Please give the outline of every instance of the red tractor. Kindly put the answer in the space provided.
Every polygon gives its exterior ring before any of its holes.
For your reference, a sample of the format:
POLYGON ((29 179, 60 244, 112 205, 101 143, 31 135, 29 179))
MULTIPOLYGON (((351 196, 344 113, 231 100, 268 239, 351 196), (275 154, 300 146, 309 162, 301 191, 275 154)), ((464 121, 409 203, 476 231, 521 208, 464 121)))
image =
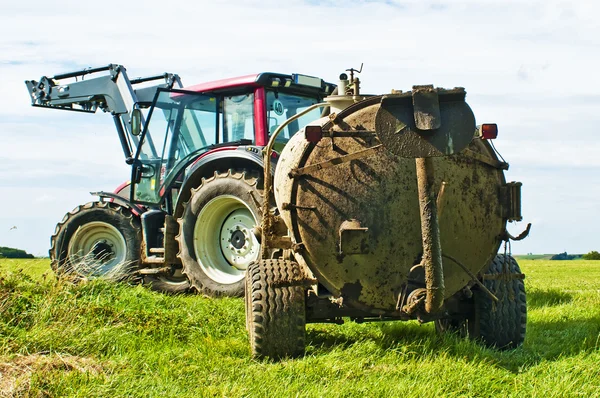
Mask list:
MULTIPOLYGON (((244 278, 247 266, 259 257, 260 247, 255 228, 260 223, 263 198, 263 149, 273 131, 286 120, 320 101, 334 91, 335 86, 315 77, 296 74, 263 73, 205 83, 182 89, 178 75, 166 74, 130 80, 123 66, 111 64, 105 67, 64 74, 26 82, 34 106, 88 112, 100 109, 112 115, 127 164, 131 165, 131 181, 122 185, 114 192, 94 192, 101 199, 76 207, 59 222, 51 239, 50 257, 54 271, 59 275, 82 276, 137 276, 157 290, 169 292, 183 292, 192 287, 199 292, 211 296, 241 296, 244 292, 244 278), (147 86, 161 79, 160 85, 147 86)), ((271 163, 274 170, 277 161, 277 154, 296 131, 322 115, 318 108, 290 122, 278 135, 271 163)))

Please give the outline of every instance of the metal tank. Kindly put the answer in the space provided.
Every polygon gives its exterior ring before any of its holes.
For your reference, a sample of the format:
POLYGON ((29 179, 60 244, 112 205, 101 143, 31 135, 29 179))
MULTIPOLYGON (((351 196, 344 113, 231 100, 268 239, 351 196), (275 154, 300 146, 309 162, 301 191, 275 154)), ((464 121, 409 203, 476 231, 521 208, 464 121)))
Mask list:
MULTIPOLYGON (((524 337, 526 313, 523 276, 513 258, 506 254, 497 255, 501 243, 513 238, 506 230, 507 221, 520 221, 520 183, 506 183, 504 172, 509 165, 500 160, 488 139, 495 138, 497 127, 493 125, 476 126, 474 114, 465 100, 465 89, 459 88, 448 90, 425 86, 414 86, 412 91, 375 96, 360 96, 358 80, 351 69, 351 77, 341 76, 342 93, 327 99, 334 111, 295 134, 280 154, 273 180, 265 178, 265 192, 273 195, 277 208, 264 207, 263 224, 256 234, 263 240, 263 259, 249 267, 246 287, 247 321, 254 356, 280 357, 301 354, 304 349, 304 325, 308 322, 343 322, 344 317, 356 320, 404 320, 435 321, 438 331, 456 331, 492 346, 510 348, 521 344, 524 337)), ((264 159, 272 159, 267 146, 264 159)))

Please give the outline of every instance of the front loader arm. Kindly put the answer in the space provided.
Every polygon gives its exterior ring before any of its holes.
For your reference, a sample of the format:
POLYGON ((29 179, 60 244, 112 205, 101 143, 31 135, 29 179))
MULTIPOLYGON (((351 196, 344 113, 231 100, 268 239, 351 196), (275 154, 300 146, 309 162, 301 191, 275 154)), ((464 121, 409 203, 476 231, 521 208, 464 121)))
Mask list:
MULTIPOLYGON (((32 106, 81 112, 94 113, 99 109, 112 115, 115 121, 116 127, 126 158, 131 158, 133 146, 138 144, 138 138, 132 134, 130 122, 131 111, 136 108, 149 108, 158 89, 165 88, 169 89, 176 85, 183 87, 178 75, 169 73, 130 80, 127 75, 125 66, 115 64, 110 64, 107 66, 66 73, 50 77, 42 76, 39 81, 31 80, 25 81, 32 101, 32 106), (160 84, 149 86, 141 87, 142 83, 158 80, 164 80, 160 84)), ((144 121, 142 117, 142 126, 144 121)))
POLYGON ((110 64, 107 66, 62 74, 51 77, 42 76, 39 81, 29 80, 25 82, 31 97, 32 105, 37 106, 77 111, 94 112, 99 108, 112 114, 121 114, 130 112, 134 105, 138 104, 142 107, 147 107, 152 101, 157 89, 162 88, 171 89, 175 84, 182 87, 179 75, 168 73, 129 80, 124 65, 110 64), (162 79, 164 83, 149 87, 137 88, 136 85, 147 82, 162 79), (108 72, 108 74, 97 76, 101 72, 108 72), (75 81, 65 82, 65 80, 74 78, 75 81), (93 75, 92 78, 84 79, 88 75, 93 75))

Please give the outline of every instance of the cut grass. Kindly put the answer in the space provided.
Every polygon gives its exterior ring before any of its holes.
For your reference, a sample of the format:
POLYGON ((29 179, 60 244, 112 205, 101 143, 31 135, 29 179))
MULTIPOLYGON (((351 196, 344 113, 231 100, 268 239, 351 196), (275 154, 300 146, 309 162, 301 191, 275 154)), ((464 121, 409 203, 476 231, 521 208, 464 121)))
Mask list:
POLYGON ((140 287, 96 281, 75 286, 56 281, 48 272, 48 260, 0 260, 0 394, 10 395, 92 397, 295 396, 397 396, 416 394, 426 397, 449 396, 599 396, 600 383, 600 261, 520 261, 527 278, 529 311, 528 334, 523 348, 500 353, 452 335, 437 336, 431 324, 421 325, 413 322, 331 325, 309 325, 307 329, 307 355, 303 358, 278 362, 251 360, 245 325, 243 300, 237 299, 210 299, 198 296, 164 296, 140 287))

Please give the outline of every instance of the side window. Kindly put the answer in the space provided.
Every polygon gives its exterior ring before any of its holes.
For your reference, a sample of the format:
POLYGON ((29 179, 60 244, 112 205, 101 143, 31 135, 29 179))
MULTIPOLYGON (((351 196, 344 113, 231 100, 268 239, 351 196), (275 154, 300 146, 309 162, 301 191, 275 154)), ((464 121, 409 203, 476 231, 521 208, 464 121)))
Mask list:
POLYGON ((253 115, 254 103, 254 94, 245 94, 234 96, 224 97, 223 104, 223 128, 221 133, 220 142, 231 142, 243 139, 247 139, 254 142, 254 119, 253 115))
POLYGON ((142 148, 141 155, 143 159, 163 159, 168 145, 168 139, 172 134, 172 130, 177 118, 179 111, 176 107, 170 107, 158 108, 164 104, 157 103, 155 110, 144 141, 142 144, 142 148))
POLYGON ((190 148, 189 152, 204 147, 215 144, 217 139, 216 134, 216 120, 215 116, 216 104, 216 98, 212 97, 202 103, 191 104, 184 111, 181 127, 181 136, 183 147, 190 148))

